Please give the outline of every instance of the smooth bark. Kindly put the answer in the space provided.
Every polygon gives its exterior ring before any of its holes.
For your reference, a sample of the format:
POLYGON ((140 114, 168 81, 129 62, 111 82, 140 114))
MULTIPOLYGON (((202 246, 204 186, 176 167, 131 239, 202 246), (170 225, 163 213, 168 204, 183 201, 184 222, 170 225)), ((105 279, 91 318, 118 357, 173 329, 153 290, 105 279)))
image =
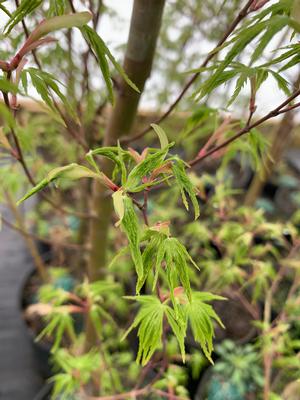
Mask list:
MULTIPOLYGON (((117 95, 115 107, 112 109, 103 141, 103 146, 108 146, 115 145, 118 139, 124 136, 130 135, 137 114, 138 106, 145 84, 150 75, 152 67, 155 50, 160 28, 165 0, 135 0, 132 13, 130 29, 125 58, 123 66, 126 73, 139 89, 140 93, 134 91, 122 78, 117 84, 117 95)), ((93 184, 91 205, 93 212, 99 218, 91 220, 89 240, 90 246, 90 256, 88 266, 88 273, 90 281, 95 281, 104 275, 107 260, 108 238, 109 230, 112 219, 112 208, 111 193, 99 183, 95 181, 93 184)), ((91 322, 88 319, 86 329, 86 348, 90 348, 96 342, 96 336, 91 322)), ((101 169, 106 175, 111 176, 113 166, 111 162, 104 160, 101 165, 101 169)))
MULTIPOLYGON (((138 87, 141 93, 136 93, 123 79, 118 83, 117 97, 115 106, 112 110, 105 133, 103 142, 103 146, 108 146, 116 144, 118 139, 124 135, 130 134, 136 117, 138 106, 146 81, 150 75, 158 36, 160 27, 165 0, 135 0, 131 20, 130 30, 124 64, 124 69, 128 76, 138 87)), ((98 279, 103 273, 106 263, 106 258, 108 242, 108 232, 112 217, 112 209, 111 194, 100 184, 96 180, 93 186, 92 207, 94 213, 98 218, 91 221, 90 228, 90 258, 88 268, 89 278, 92 280, 98 279)), ((109 162, 103 161, 101 167, 104 172, 110 177, 113 165, 109 162)))

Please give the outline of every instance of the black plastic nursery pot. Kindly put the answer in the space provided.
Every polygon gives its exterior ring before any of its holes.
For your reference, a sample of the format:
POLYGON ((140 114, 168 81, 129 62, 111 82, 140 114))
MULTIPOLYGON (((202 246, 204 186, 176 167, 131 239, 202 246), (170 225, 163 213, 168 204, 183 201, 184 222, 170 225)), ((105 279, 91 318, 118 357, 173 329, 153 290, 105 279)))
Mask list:
POLYGON ((26 298, 26 296, 29 284, 32 280, 36 273, 36 272, 33 266, 32 270, 28 273, 20 287, 19 298, 20 310, 23 317, 23 325, 25 332, 25 334, 29 337, 35 358, 36 363, 37 371, 41 377, 45 379, 49 378, 52 374, 50 363, 51 349, 51 344, 44 341, 37 341, 35 332, 25 319, 25 310, 28 305, 32 304, 31 299, 26 298))

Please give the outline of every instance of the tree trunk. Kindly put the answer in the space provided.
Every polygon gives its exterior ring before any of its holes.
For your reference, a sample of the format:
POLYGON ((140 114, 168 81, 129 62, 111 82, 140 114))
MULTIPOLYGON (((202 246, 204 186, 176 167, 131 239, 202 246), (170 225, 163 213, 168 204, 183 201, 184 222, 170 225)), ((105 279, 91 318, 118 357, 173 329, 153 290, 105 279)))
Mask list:
MULTIPOLYGON (((130 30, 124 64, 124 69, 128 76, 138 87, 142 93, 147 79, 150 75, 155 49, 160 27, 163 9, 165 0, 135 0, 131 20, 130 30)), ((94 219, 91 223, 90 228, 90 242, 91 248, 88 269, 89 278, 92 280, 98 279, 103 273, 106 263, 108 231, 111 220, 112 209, 111 194, 102 185, 95 181, 93 185, 92 208, 98 219, 94 219)), ((141 95, 133 90, 123 79, 119 84, 116 104, 109 119, 103 142, 103 146, 108 146, 115 145, 121 136, 130 134, 137 112, 138 105, 141 95)), ((110 162, 104 161, 101 166, 103 172, 110 177, 113 167, 110 162)))
MULTIPOLYGON (((108 146, 115 145, 120 137, 130 135, 137 112, 139 102, 147 79, 150 75, 157 41, 159 33, 165 0, 135 0, 131 20, 130 29, 124 63, 124 70, 129 77, 137 86, 140 90, 140 94, 135 91, 122 79, 118 85, 118 90, 115 107, 112 110, 105 133, 103 142, 103 146, 108 146)), ((97 217, 91 221, 90 228, 90 256, 88 266, 88 276, 91 281, 101 278, 104 274, 106 264, 108 241, 108 232, 111 224, 112 210, 111 194, 98 182, 94 180, 93 185, 92 202, 91 206, 94 213, 97 217)), ((111 176, 113 166, 111 162, 104 160, 101 165, 101 169, 106 175, 111 176)), ((92 343, 94 340, 91 335, 92 327, 87 327, 88 342, 92 343)))

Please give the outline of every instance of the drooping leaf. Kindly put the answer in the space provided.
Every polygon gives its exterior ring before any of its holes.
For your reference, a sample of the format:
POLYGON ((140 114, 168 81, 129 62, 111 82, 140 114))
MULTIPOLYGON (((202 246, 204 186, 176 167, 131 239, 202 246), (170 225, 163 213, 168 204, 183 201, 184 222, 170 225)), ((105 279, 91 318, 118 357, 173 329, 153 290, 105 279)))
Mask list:
POLYGON ((258 90, 261 86, 267 79, 269 75, 269 71, 267 69, 263 68, 260 68, 256 70, 256 91, 258 91, 258 90))
POLYGON ((139 89, 132 81, 128 76, 121 65, 118 63, 112 54, 109 49, 99 35, 99 41, 101 44, 101 46, 105 52, 105 53, 114 66, 117 71, 124 80, 132 89, 138 93, 140 93, 140 91, 139 89))
POLYGON ((289 86, 289 83, 283 76, 276 72, 272 70, 270 70, 270 72, 274 78, 277 84, 278 88, 282 91, 283 91, 288 97, 291 93, 289 86))
POLYGON ((156 247, 156 251, 150 247, 151 249, 152 260, 150 259, 151 266, 155 266, 155 273, 153 287, 153 291, 155 288, 158 276, 160 271, 165 271, 167 275, 170 292, 170 297, 174 306, 175 312, 177 307, 174 295, 174 290, 178 285, 179 282, 183 287, 187 297, 191 302, 191 290, 188 266, 189 263, 194 265, 198 270, 198 267, 193 260, 184 246, 176 238, 170 237, 160 233, 155 236, 160 240, 151 243, 156 247), (162 270, 162 263, 164 263, 164 267, 162 270))
POLYGON ((167 238, 164 243, 165 247, 166 268, 168 273, 171 292, 172 295, 175 287, 174 277, 177 276, 184 289, 188 299, 191 301, 191 291, 187 260, 185 249, 183 245, 175 238, 167 238))
POLYGON ((42 70, 30 67, 22 72, 22 76, 29 74, 33 85, 46 104, 50 108, 55 112, 57 112, 56 108, 52 99, 50 89, 56 94, 61 101, 69 115, 72 116, 75 121, 78 122, 78 118, 76 113, 73 107, 67 98, 60 89, 58 84, 62 85, 60 81, 51 74, 42 70))
POLYGON ((289 19, 287 16, 283 16, 279 15, 270 19, 270 22, 266 30, 255 49, 252 55, 251 59, 251 63, 253 63, 260 57, 267 46, 270 42, 273 37, 285 27, 288 25, 289 19))
POLYGON ((41 190, 45 187, 51 182, 58 179, 62 178, 67 179, 74 180, 86 177, 98 179, 102 177, 85 167, 74 163, 71 164, 63 167, 59 167, 54 169, 48 173, 47 177, 45 178, 34 187, 24 196, 17 202, 17 206, 18 205, 33 195, 41 190))
POLYGON ((151 126, 154 130, 158 136, 160 141, 161 147, 161 149, 163 149, 168 146, 169 142, 167 136, 165 132, 159 125, 155 124, 151 124, 151 126))
POLYGON ((86 160, 90 163, 89 164, 95 169, 95 171, 99 173, 100 171, 98 166, 93 156, 93 154, 91 150, 85 155, 86 160))
POLYGON ((211 79, 210 78, 201 85, 195 95, 195 100, 199 100, 207 94, 208 94, 216 88, 229 81, 237 75, 237 72, 233 69, 225 71, 226 66, 225 68, 224 66, 224 70, 216 72, 213 76, 215 78, 211 79))
POLYGON ((184 306, 185 311, 188 322, 189 321, 195 341, 199 343, 205 355, 212 364, 213 362, 211 356, 213 349, 213 341, 214 333, 213 320, 215 320, 220 326, 224 328, 223 324, 211 305, 206 303, 207 301, 216 300, 223 300, 225 299, 219 296, 215 296, 209 293, 193 292, 192 302, 187 302, 184 306))
POLYGON ((192 183, 186 173, 185 164, 179 158, 175 158, 172 166, 172 170, 177 183, 179 185, 184 205, 188 211, 189 207, 186 197, 186 193, 190 198, 194 208, 195 220, 199 217, 200 213, 199 204, 195 193, 195 189, 192 183))
POLYGON ((105 53, 98 39, 98 36, 94 30, 87 26, 82 27, 82 33, 90 45, 94 52, 96 56, 103 76, 106 86, 108 93, 109 100, 113 105, 114 101, 114 97, 112 79, 111 81, 109 66, 106 57, 105 53))
POLYGON ((143 276, 142 280, 140 280, 138 288, 138 290, 140 290, 144 284, 152 268, 155 266, 156 262, 156 257, 161 248, 162 249, 163 249, 163 245, 162 243, 164 239, 164 235, 163 235, 159 233, 154 233, 156 234, 153 234, 145 248, 142 254, 143 268, 143 276))
POLYGON ((124 70, 121 66, 115 59, 110 51, 102 39, 95 30, 88 26, 84 26, 82 29, 82 33, 90 45, 96 56, 105 81, 109 97, 110 102, 113 103, 114 101, 113 87, 111 79, 111 75, 107 59, 108 58, 112 63, 116 69, 129 86, 135 90, 135 91, 140 92, 136 85, 135 85, 127 75, 124 70))
POLYGON ((132 200, 128 196, 124 196, 123 200, 124 206, 124 213, 121 225, 128 239, 132 258, 135 265, 136 271, 138 276, 137 289, 140 285, 140 282, 143 278, 143 266, 142 257, 140 249, 140 236, 139 225, 137 217, 134 209, 132 200))
POLYGON ((251 81, 251 79, 255 78, 255 91, 257 92, 260 87, 264 81, 268 78, 269 74, 268 69, 262 67, 258 67, 254 68, 248 67, 240 63, 235 63, 237 74, 240 70, 240 74, 236 82, 236 86, 233 94, 228 102, 227 107, 229 107, 237 98, 244 86, 246 85, 247 81, 251 81))
POLYGON ((137 358, 137 362, 139 362, 143 365, 147 364, 156 350, 161 346, 161 340, 163 328, 163 319, 165 306, 161 303, 157 297, 147 295, 149 296, 127 297, 127 298, 135 300, 139 302, 141 306, 139 311, 130 327, 124 335, 123 339, 129 334, 131 330, 138 327, 139 348, 137 358))
POLYGON ((229 107, 236 99, 247 82, 248 78, 248 75, 245 73, 241 73, 238 79, 237 80, 235 89, 233 94, 229 100, 227 104, 227 107, 229 107))
POLYGON ((55 339, 52 347, 50 352, 54 353, 58 350, 61 342, 66 331, 67 332, 75 337, 74 324, 72 317, 69 313, 65 312, 56 312, 54 307, 54 311, 46 317, 47 323, 45 327, 35 340, 38 341, 45 336, 51 337, 53 335, 55 339))
POLYGON ((186 327, 187 329, 186 321, 183 319, 178 318, 176 314, 173 309, 167 306, 165 311, 167 319, 168 322, 178 342, 183 361, 185 364, 185 346, 184 341, 186 334, 186 327))

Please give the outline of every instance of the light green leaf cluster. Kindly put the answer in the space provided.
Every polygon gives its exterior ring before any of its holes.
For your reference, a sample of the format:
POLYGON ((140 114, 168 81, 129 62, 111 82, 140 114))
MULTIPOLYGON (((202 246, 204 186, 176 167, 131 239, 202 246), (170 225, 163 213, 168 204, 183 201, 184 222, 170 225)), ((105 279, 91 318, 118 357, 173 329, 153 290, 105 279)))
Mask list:
POLYGON ((138 282, 137 287, 137 292, 141 289, 152 270, 154 270, 154 277, 152 286, 152 290, 155 290, 158 278, 160 274, 166 274, 167 279, 170 290, 170 294, 174 307, 176 308, 177 303, 174 296, 174 289, 181 283, 190 302, 191 300, 191 291, 188 266, 189 263, 194 265, 198 269, 197 265, 195 263, 184 246, 180 243, 178 239, 169 236, 169 235, 162 232, 157 232, 149 229, 145 234, 148 240, 148 242, 142 254, 142 265, 143 269, 141 277, 138 282))
POLYGON ((72 317, 68 311, 63 312, 61 311, 55 311, 55 307, 53 311, 45 317, 46 325, 42 332, 37 336, 36 341, 38 341, 42 338, 46 336, 50 337, 54 337, 54 341, 50 352, 55 353, 59 349, 65 332, 69 332, 68 333, 70 337, 75 338, 74 322, 72 317))
POLYGON ((214 333, 213 320, 215 320, 220 326, 224 328, 222 322, 210 304, 207 304, 208 301, 217 300, 225 300, 223 297, 214 295, 210 293, 200 292, 193 292, 193 299, 191 303, 187 302, 184 307, 184 312, 186 317, 190 324, 195 341, 200 344, 201 348, 208 359, 212 364, 213 362, 211 356, 213 349, 213 341, 214 333))
POLYGON ((136 192, 143 190, 144 186, 139 185, 142 179, 148 176, 157 168, 161 167, 168 153, 169 149, 173 144, 169 144, 166 148, 160 150, 156 150, 153 154, 148 155, 145 159, 134 167, 130 172, 127 179, 125 187, 127 191, 136 192))
POLYGON ((55 354, 54 359, 55 363, 59 366, 61 371, 50 380, 54 383, 54 389, 52 394, 53 398, 59 398, 63 400, 67 400, 78 391, 78 389, 87 383, 91 378, 92 373, 98 369, 101 364, 99 353, 94 350, 82 355, 73 355, 65 349, 61 349, 55 354), (80 371, 80 375, 78 375, 78 371, 80 371))
POLYGON ((42 286, 41 287, 38 294, 39 301, 42 303, 46 304, 50 303, 58 307, 65 303, 69 296, 68 292, 61 288, 54 287, 53 284, 46 284, 42 286))
MULTIPOLYGON (((191 301, 192 297, 189 277, 188 266, 187 262, 191 262, 197 268, 198 268, 188 253, 185 247, 181 244, 177 238, 167 238, 163 243, 162 249, 160 252, 160 259, 165 260, 166 266, 166 270, 170 291, 171 298, 175 308, 176 307, 176 303, 174 295, 174 290, 177 285, 178 281, 181 283, 184 288, 186 294, 189 301, 191 301)), ((158 264, 157 268, 161 266, 158 264)))
POLYGON ((153 284, 153 290, 155 289, 157 281, 164 255, 164 249, 163 244, 166 238, 166 236, 162 233, 158 233, 151 232, 151 235, 145 248, 142 255, 143 267, 143 276, 138 285, 138 290, 140 290, 151 272, 152 268, 155 268, 155 274, 153 284))
POLYGON ((269 141, 258 129, 254 129, 249 132, 246 138, 240 139, 235 141, 228 146, 226 153, 223 157, 221 166, 222 170, 226 168, 231 160, 235 158, 238 153, 240 153, 241 159, 241 165, 244 166, 251 164, 253 169, 259 171, 263 165, 264 159, 268 151, 269 145, 269 141))
POLYGON ((134 321, 123 337, 124 339, 133 329, 138 328, 139 346, 137 361, 143 365, 147 364, 154 352, 163 346, 162 339, 164 330, 166 329, 165 322, 169 324, 178 342, 180 349, 183 361, 185 361, 185 350, 184 341, 189 323, 190 324, 195 340, 199 343, 206 357, 212 362, 211 355, 213 348, 212 342, 214 334, 213 321, 215 321, 223 327, 224 326, 211 305, 207 304, 208 301, 217 300, 224 300, 223 297, 217 296, 204 292, 193 292, 193 299, 190 304, 183 295, 182 301, 179 305, 179 312, 177 313, 168 305, 166 301, 162 303, 157 297, 148 295, 135 297, 126 297, 129 299, 136 300, 140 305, 139 311, 134 321))
POLYGON ((223 61, 217 62, 210 67, 197 69, 196 71, 201 73, 212 70, 212 74, 205 80, 201 84, 194 94, 195 99, 199 100, 210 93, 219 86, 234 78, 238 78, 236 84, 235 90, 229 102, 229 105, 233 103, 248 80, 256 76, 256 91, 270 74, 277 81, 278 87, 287 94, 291 93, 287 82, 283 76, 277 72, 266 67, 277 63, 273 60, 261 66, 253 67, 253 65, 261 56, 273 37, 287 27, 299 32, 300 28, 299 24, 290 16, 291 8, 293 4, 293 0, 286 0, 277 2, 254 17, 247 23, 235 32, 235 36, 224 44, 222 48, 230 47, 223 61), (249 65, 243 65, 235 60, 258 36, 259 40, 250 58, 249 65))
POLYGON ((161 345, 161 339, 163 331, 163 323, 164 311, 167 306, 161 303, 157 297, 152 296, 129 297, 126 298, 134 299, 140 303, 141 307, 133 323, 123 336, 123 339, 129 334, 132 329, 138 327, 139 349, 137 357, 137 361, 144 365, 148 362, 154 353, 161 345))

